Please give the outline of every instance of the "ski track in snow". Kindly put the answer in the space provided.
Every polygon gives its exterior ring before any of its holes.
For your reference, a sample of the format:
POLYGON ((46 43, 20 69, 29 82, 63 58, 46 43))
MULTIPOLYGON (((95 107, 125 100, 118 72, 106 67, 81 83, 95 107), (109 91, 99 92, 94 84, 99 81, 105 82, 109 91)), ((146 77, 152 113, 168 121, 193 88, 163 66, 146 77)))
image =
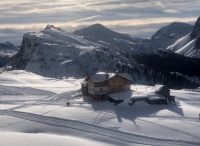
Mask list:
POLYGON ((39 115, 28 113, 15 111, 5 110, 0 110, 0 115, 4 115, 8 116, 15 117, 30 121, 46 124, 54 126, 61 127, 70 128, 96 134, 113 138, 132 143, 142 144, 146 145, 163 146, 170 146, 174 145, 189 146, 187 145, 194 146, 199 146, 200 142, 191 142, 182 140, 166 139, 162 139, 151 137, 144 136, 135 134, 128 133, 107 128, 97 126, 90 124, 77 121, 73 120, 57 118, 55 117, 51 117, 39 115))
POLYGON ((55 93, 48 91, 36 89, 28 87, 22 87, 6 86, 0 85, 0 95, 51 95, 55 94, 55 93))
MULTIPOLYGON (((198 137, 194 135, 190 134, 180 130, 166 126, 156 123, 141 119, 136 119, 138 120, 152 125, 157 126, 162 128, 171 130, 172 131, 176 131, 180 133, 182 133, 195 139, 198 140, 200 139, 200 137, 198 137)), ((195 126, 197 126, 196 124, 195 126)))

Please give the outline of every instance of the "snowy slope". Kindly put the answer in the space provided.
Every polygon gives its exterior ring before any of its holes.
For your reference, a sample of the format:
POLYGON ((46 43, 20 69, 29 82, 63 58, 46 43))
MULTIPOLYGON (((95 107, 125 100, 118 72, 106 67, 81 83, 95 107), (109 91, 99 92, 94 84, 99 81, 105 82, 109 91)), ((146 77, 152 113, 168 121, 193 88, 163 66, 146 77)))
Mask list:
MULTIPOLYGON (((200 124, 198 117, 200 106, 200 93, 195 91, 185 90, 171 90, 171 95, 176 97, 176 104, 168 103, 168 105, 148 105, 147 103, 139 101, 131 106, 117 105, 117 106, 112 103, 104 101, 95 101, 91 98, 80 95, 80 80, 65 79, 61 80, 46 78, 29 72, 21 71, 5 72, 0 75, 0 90, 7 86, 7 89, 15 89, 11 91, 17 93, 23 91, 19 88, 24 88, 24 93, 29 93, 29 95, 21 94, 20 96, 13 94, 7 95, 11 90, 6 94, 0 94, 0 137, 1 145, 10 145, 8 146, 25 145, 35 146, 44 145, 54 146, 61 145, 117 145, 137 145, 174 146, 174 145, 191 146, 198 146, 200 142, 200 124), (68 100, 71 104, 69 107, 65 106, 68 100), (61 87, 61 83, 64 88, 57 90, 57 87, 61 87), (52 94, 48 91, 58 91, 52 94), (20 82, 16 82, 18 75, 20 82), (75 87, 73 83, 78 83, 75 87)), ((136 95, 143 95, 148 94, 152 87, 141 85, 137 86, 131 85, 132 93, 136 95)))
POLYGON ((192 32, 189 33, 189 34, 178 40, 173 44, 168 47, 167 49, 179 54, 189 57, 200 58, 200 17, 199 17, 196 22, 192 32))
MULTIPOLYGON (((21 46, 21 50, 19 52, 16 56, 11 62, 11 65, 19 69, 25 69, 40 74, 47 74, 47 76, 55 76, 59 75, 59 73, 63 75, 66 74, 66 66, 75 59, 81 56, 88 51, 92 50, 95 48, 99 48, 101 45, 85 40, 80 37, 70 33, 67 33, 62 30, 51 25, 48 25, 44 30, 38 33, 28 33, 24 35, 23 41, 21 46)), ((74 69, 69 69, 72 70, 74 69)))

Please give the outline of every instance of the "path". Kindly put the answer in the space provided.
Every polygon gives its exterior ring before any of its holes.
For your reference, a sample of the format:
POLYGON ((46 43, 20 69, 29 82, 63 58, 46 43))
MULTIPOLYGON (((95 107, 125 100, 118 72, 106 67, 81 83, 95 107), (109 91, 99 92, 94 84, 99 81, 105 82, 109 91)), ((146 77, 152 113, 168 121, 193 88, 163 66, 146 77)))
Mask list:
POLYGON ((124 132, 102 127, 97 126, 90 124, 85 123, 73 120, 63 119, 60 118, 43 116, 29 113, 21 112, 6 110, 0 110, 0 115, 3 115, 15 117, 31 121, 42 123, 54 126, 61 127, 70 128, 87 132, 96 134, 113 138, 132 143, 143 144, 143 145, 166 146, 171 146, 175 145, 188 146, 188 145, 193 146, 199 146, 200 141, 199 139, 199 142, 193 142, 182 140, 166 139, 162 139, 150 137, 134 134, 124 132))

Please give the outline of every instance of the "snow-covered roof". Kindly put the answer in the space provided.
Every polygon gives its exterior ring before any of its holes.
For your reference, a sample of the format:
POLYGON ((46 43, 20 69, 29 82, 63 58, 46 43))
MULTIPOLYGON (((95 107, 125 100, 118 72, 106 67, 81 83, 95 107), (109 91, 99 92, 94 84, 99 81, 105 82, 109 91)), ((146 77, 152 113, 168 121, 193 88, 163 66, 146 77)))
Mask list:
POLYGON ((118 75, 122 77, 127 79, 128 80, 132 81, 134 79, 127 73, 118 73, 118 75))
POLYGON ((116 93, 110 94, 108 96, 116 100, 133 100, 142 99, 140 100, 144 99, 143 100, 147 99, 151 100, 166 99, 165 97, 159 94, 154 91, 145 92, 143 93, 137 92, 130 90, 128 90, 128 91, 116 93))
POLYGON ((104 82, 106 79, 106 74, 94 74, 96 75, 91 75, 89 76, 93 82, 104 82))
POLYGON ((148 98, 148 95, 144 94, 135 94, 131 96, 131 98, 132 100, 137 99, 141 99, 148 98))
POLYGON ((121 100, 130 99, 133 94, 133 91, 129 90, 128 91, 116 93, 109 94, 108 96, 116 100, 119 100, 117 99, 121 100))
POLYGON ((157 95, 151 96, 149 96, 148 99, 151 100, 166 99, 166 98, 161 95, 155 94, 157 95))
POLYGON ((112 73, 108 73, 108 74, 101 72, 98 73, 94 75, 90 75, 89 77, 93 80, 91 81, 98 82, 103 82, 110 79, 111 78, 117 75, 122 76, 120 77, 126 78, 126 79, 131 81, 132 79, 132 77, 127 73, 117 73, 119 74, 112 73))
POLYGON ((159 85, 157 84, 151 89, 156 91, 159 92, 162 88, 166 88, 169 89, 164 85, 159 85))

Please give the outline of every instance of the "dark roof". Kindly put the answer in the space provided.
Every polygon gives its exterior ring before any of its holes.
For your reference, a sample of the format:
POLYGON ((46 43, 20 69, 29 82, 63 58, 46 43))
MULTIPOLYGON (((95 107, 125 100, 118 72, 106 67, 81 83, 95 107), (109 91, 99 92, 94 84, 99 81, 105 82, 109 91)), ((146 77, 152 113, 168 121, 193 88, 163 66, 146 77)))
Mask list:
POLYGON ((168 88, 164 85, 159 85, 157 84, 151 89, 154 90, 158 92, 162 90, 164 88, 168 89, 169 90, 169 88, 168 88))
POLYGON ((89 77, 93 80, 91 81, 98 82, 103 82, 110 79, 111 78, 117 75, 118 75, 128 80, 132 81, 133 80, 131 76, 127 73, 117 73, 119 74, 112 73, 108 73, 106 76, 106 73, 98 73, 94 75, 90 75, 89 77))
POLYGON ((134 79, 127 73, 118 73, 118 75, 122 77, 128 79, 126 80, 132 81, 134 79))

